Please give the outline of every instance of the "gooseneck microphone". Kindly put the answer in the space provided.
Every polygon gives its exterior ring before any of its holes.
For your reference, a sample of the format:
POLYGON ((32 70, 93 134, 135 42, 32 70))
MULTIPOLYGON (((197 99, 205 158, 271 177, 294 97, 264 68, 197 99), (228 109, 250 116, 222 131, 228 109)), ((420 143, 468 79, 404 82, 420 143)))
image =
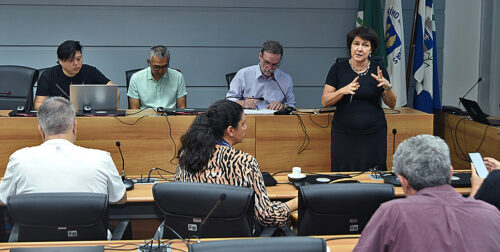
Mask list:
POLYGON ((466 92, 464 96, 460 97, 462 98, 465 98, 472 89, 482 81, 482 77, 479 77, 476 83, 466 92))
POLYGON ((287 97, 285 93, 281 87, 281 86, 278 81, 273 71, 272 75, 277 85, 284 96, 284 102, 285 108, 275 112, 275 115, 289 115, 292 113, 293 109, 293 108, 288 105, 287 101, 287 97))
POLYGON ((393 156, 395 152, 395 145, 397 130, 398 129, 394 128, 392 129, 393 139, 393 156))
POLYGON ((0 95, 7 95, 7 96, 11 95, 11 92, 9 91, 5 91, 7 92, 0 92, 0 95))
MULTIPOLYGON (((477 81, 461 98, 465 98, 475 86, 476 86, 482 81, 482 77, 479 77, 477 81)), ((460 98, 459 101, 458 106, 460 106, 461 100, 460 102, 460 98)))
POLYGON ((130 190, 132 190, 134 187, 134 183, 131 179, 127 179, 126 176, 125 172, 124 159, 121 149, 121 145, 120 141, 116 141, 116 143, 115 143, 119 150, 120 155, 122 160, 122 175, 121 173, 122 180, 125 186, 127 191, 130 190))
POLYGON ((202 228, 203 226, 209 218, 213 213, 218 206, 227 198, 227 195, 225 193, 221 193, 218 200, 213 206, 206 216, 202 221, 200 224, 199 233, 198 231, 198 235, 201 239, 202 232, 202 228))

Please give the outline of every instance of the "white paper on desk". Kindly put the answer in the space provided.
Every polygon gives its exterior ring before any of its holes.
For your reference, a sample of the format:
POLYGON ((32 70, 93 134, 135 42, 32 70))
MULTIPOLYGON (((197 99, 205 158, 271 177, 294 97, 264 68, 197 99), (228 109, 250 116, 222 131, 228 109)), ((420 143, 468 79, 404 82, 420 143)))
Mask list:
POLYGON ((266 109, 258 109, 260 110, 254 109, 246 109, 244 110, 245 114, 275 114, 273 113, 277 111, 276 110, 266 109))

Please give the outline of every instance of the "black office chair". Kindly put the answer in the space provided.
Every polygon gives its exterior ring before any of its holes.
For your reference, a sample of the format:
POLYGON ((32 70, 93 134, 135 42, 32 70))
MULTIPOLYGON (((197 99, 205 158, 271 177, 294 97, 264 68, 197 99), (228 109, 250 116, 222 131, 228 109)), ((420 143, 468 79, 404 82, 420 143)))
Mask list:
MULTIPOLYGON (((108 197, 106 194, 94 193, 32 193, 28 194, 10 195, 7 200, 7 207, 10 215, 15 223, 9 238, 9 242, 32 241, 60 241, 93 240, 107 240, 108 236, 108 226, 107 215, 108 197)), ((114 230, 112 240, 120 240, 127 230, 128 226, 128 221, 123 221, 116 226, 114 230)))
POLYGON ((341 183, 339 184, 325 184, 309 185, 300 187, 299 192, 298 227, 298 234, 303 236, 312 235, 360 234, 363 229, 371 217, 381 204, 394 198, 394 188, 391 184, 373 183, 341 183))
POLYGON ((237 72, 231 72, 233 73, 229 73, 225 75, 227 84, 228 85, 228 89, 230 88, 230 84, 232 80, 235 76, 237 72))
POLYGON ((0 109, 5 110, 15 110, 19 106, 23 106, 25 111, 29 111, 33 106, 33 88, 34 84, 38 79, 38 70, 29 67, 9 65, 2 65, 0 68, 0 109))
POLYGON ((170 229, 174 230, 183 238, 188 238, 193 236, 202 237, 248 237, 253 235, 254 221, 254 191, 248 188, 226 185, 202 183, 176 182, 162 183, 153 186, 153 195, 156 204, 164 215, 164 220, 158 229, 155 238, 179 238, 170 229), (200 224, 218 202, 220 203, 214 210, 204 225, 200 224))
POLYGON ((324 252, 328 250, 325 242, 322 238, 302 237, 274 237, 272 238, 248 239, 241 239, 217 241, 205 242, 190 244, 189 249, 190 252, 230 252, 234 251, 243 252, 252 252, 256 251, 263 252, 285 251, 290 252, 324 252))

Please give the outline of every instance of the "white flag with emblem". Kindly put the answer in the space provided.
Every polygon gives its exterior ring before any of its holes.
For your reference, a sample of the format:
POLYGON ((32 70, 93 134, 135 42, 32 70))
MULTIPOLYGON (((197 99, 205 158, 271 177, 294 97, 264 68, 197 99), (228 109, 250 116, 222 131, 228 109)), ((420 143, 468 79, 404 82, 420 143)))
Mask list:
POLYGON ((385 38, 385 42, 387 58, 387 69, 394 92, 397 96, 397 101, 396 106, 403 106, 407 104, 407 96, 405 72, 405 59, 404 36, 401 0, 386 0, 383 19, 384 23, 385 38))

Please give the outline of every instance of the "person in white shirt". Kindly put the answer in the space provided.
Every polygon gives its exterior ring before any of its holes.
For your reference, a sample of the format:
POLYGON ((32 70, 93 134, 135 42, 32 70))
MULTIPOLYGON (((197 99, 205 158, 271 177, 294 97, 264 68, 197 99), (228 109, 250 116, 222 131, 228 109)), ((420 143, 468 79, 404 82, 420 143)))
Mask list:
POLYGON ((24 148, 16 151, 10 156, 6 171, 0 183, 0 204, 5 205, 9 195, 32 193, 57 192, 91 192, 108 194, 109 203, 122 204, 126 202, 126 190, 109 153, 104 151, 85 148, 75 145, 77 130, 76 114, 72 104, 67 100, 61 97, 52 97, 45 100, 38 110, 39 131, 44 142, 38 146, 24 148))

